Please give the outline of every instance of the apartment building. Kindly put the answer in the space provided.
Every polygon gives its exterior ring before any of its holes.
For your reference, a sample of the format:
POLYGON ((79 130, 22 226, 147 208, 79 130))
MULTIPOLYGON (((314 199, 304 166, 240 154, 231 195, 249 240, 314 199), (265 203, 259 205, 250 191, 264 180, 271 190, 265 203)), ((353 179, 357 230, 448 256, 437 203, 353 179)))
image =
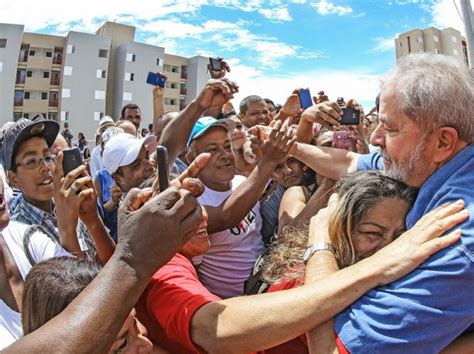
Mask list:
POLYGON ((423 30, 415 29, 401 34, 395 39, 396 53, 396 58, 398 59, 412 53, 421 53, 426 52, 431 53, 442 54, 456 57, 468 63, 467 45, 466 40, 459 31, 451 27, 441 30, 432 27, 423 30))
POLYGON ((163 71, 168 77, 164 97, 166 110, 175 111, 183 109, 197 94, 209 78, 207 71, 208 58, 199 56, 187 58, 165 53, 166 48, 135 42, 135 27, 111 22, 106 22, 93 34, 70 31, 65 37, 24 32, 24 25, 0 24, 0 124, 23 117, 32 117, 39 112, 47 118, 61 122, 68 121, 74 133, 83 132, 88 139, 93 139, 98 122, 103 115, 109 115, 117 119, 123 106, 128 103, 138 104, 142 112, 142 127, 146 127, 153 120, 152 103, 152 86, 146 84, 146 78, 149 71, 163 71))

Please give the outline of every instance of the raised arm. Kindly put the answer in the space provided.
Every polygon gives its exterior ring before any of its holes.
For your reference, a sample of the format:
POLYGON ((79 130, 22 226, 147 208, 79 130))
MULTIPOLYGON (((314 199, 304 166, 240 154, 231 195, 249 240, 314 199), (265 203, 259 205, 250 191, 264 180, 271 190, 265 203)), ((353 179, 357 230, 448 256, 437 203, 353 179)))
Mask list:
POLYGON ((276 165, 287 156, 288 152, 295 140, 287 134, 288 128, 287 122, 282 125, 279 121, 271 132, 268 138, 262 145, 262 156, 257 165, 246 180, 220 205, 216 207, 205 206, 209 216, 208 225, 208 233, 213 233, 227 229, 240 223, 258 201, 276 165))
POLYGON ((238 86, 230 80, 224 79, 219 80, 210 80, 204 87, 199 94, 184 110, 180 112, 179 116, 172 120, 165 129, 160 140, 160 144, 165 146, 168 150, 169 168, 173 163, 180 153, 185 150, 187 142, 193 127, 196 122, 201 116, 204 111, 210 107, 221 105, 230 100, 238 90, 238 86))
POLYGON ((93 281, 64 311, 36 331, 32 332, 4 350, 5 353, 17 353, 21 352, 36 353, 58 352, 65 353, 108 352, 121 327, 146 286, 152 274, 169 260, 189 239, 194 233, 201 221, 201 209, 189 192, 179 191, 175 188, 169 188, 136 210, 142 203, 137 189, 131 190, 119 209, 119 241, 115 253, 93 281))

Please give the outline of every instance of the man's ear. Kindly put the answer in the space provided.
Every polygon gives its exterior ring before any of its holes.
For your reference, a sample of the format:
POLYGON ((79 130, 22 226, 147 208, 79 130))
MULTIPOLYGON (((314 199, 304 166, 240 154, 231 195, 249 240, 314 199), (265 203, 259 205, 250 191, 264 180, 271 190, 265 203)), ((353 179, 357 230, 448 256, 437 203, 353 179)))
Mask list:
POLYGON ((450 159, 456 152, 457 144, 459 141, 459 137, 458 133, 455 128, 449 127, 440 127, 434 132, 435 136, 435 149, 433 157, 433 161, 436 163, 443 163, 450 159))
POLYGON ((18 189, 20 189, 19 186, 18 180, 16 174, 16 173, 11 170, 8 170, 7 173, 8 181, 11 187, 18 189))
POLYGON ((118 184, 120 183, 120 175, 119 175, 115 172, 113 173, 111 174, 113 175, 111 175, 115 182, 118 184))

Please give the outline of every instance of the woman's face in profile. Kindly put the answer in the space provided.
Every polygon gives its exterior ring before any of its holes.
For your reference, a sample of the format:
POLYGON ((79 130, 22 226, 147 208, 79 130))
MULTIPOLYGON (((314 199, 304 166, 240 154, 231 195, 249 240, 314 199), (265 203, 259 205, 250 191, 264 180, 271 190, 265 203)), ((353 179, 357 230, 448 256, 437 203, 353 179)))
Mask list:
POLYGON ((371 208, 366 211, 360 222, 355 225, 352 235, 352 240, 354 247, 357 261, 370 256, 394 240, 405 231, 405 218, 410 206, 405 200, 398 198, 387 198, 376 202, 371 208))

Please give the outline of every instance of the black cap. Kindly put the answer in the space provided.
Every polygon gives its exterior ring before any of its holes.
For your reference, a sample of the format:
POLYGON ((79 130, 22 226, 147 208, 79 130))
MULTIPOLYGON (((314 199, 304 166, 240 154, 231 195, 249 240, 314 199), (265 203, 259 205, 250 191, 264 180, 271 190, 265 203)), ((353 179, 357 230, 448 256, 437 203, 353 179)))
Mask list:
POLYGON ((60 127, 57 122, 50 120, 45 120, 40 114, 31 120, 25 118, 21 118, 4 133, 3 154, 3 158, 6 170, 11 170, 18 147, 25 141, 35 136, 43 137, 46 141, 49 148, 52 146, 58 134, 60 127))

